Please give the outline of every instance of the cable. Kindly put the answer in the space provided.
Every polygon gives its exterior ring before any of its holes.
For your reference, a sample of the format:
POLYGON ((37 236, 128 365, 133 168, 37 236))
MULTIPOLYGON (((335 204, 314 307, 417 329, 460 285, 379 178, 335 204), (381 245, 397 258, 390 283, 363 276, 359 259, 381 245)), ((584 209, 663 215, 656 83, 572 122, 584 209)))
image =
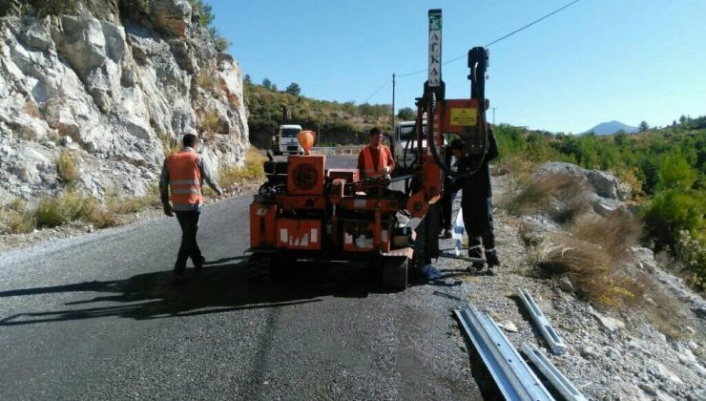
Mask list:
POLYGON ((392 79, 388 79, 371 95, 364 101, 362 103, 364 104, 368 102, 368 100, 369 100, 384 88, 391 80, 392 79))
POLYGON ((522 27, 496 40, 484 46, 487 47, 486 48, 519 32, 545 19, 559 12, 580 1, 581 0, 576 0, 538 19, 533 22, 522 27))
MULTIPOLYGON (((558 9, 528 24, 484 46, 486 48, 507 38, 555 14, 559 12, 580 1, 581 0, 574 0, 573 2, 569 3, 558 9)), ((402 74, 397 75, 398 78, 401 78, 409 76, 414 75, 427 71, 427 69, 423 69, 418 71, 402 74)), ((442 63, 442 65, 446 65, 461 59, 467 57, 467 53, 442 63)))

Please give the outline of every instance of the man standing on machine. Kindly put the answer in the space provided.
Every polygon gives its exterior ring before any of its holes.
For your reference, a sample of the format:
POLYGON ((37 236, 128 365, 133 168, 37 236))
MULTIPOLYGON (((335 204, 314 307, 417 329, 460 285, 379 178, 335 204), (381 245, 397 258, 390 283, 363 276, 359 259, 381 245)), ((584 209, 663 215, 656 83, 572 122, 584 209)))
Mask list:
POLYGON ((389 178, 391 173, 395 166, 395 163, 389 148, 381 143, 382 137, 382 131, 377 127, 373 127, 370 131, 370 144, 363 148, 359 154, 357 167, 364 178, 384 177, 389 178))

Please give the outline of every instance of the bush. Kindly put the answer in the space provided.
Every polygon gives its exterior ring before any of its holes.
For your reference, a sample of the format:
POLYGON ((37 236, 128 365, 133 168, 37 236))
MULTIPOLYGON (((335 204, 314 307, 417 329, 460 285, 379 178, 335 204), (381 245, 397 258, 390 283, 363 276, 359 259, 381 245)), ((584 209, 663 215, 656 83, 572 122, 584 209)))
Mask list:
POLYGON ((247 181, 262 181, 264 178, 264 166, 263 164, 266 159, 256 148, 252 147, 246 150, 244 166, 240 167, 229 166, 221 168, 219 172, 219 184, 224 188, 229 188, 247 181))
POLYGON ((172 153, 181 150, 182 143, 178 139, 171 136, 167 133, 162 131, 158 131, 157 136, 161 143, 162 143, 163 153, 165 157, 172 153))
POLYGON ((525 187, 521 189, 515 198, 510 200, 506 206, 508 211, 516 215, 521 215, 527 213, 545 213, 561 224, 571 222, 579 215, 588 210, 588 189, 584 180, 580 177, 563 174, 546 174, 528 183, 525 187))
POLYGON ((204 67, 199 70, 198 77, 198 83, 199 87, 212 94, 218 94, 220 90, 220 80, 216 73, 212 68, 204 67))
POLYGON ((111 212, 111 211, 101 207, 95 209, 88 219, 95 227, 100 229, 105 228, 112 227, 116 226, 120 224, 115 213, 111 212))
POLYGON ((27 2, 40 18, 49 15, 57 15, 72 14, 76 11, 79 1, 77 0, 28 0, 27 2))
POLYGON ((150 189, 149 193, 144 196, 122 196, 116 191, 110 192, 106 198, 106 208, 108 212, 116 214, 124 214, 135 213, 151 207, 161 207, 161 203, 158 186, 154 184, 150 189))
POLYGON ((588 242, 599 246, 601 250, 615 261, 622 261, 627 259, 630 255, 629 250, 638 243, 642 233, 642 226, 641 222, 637 217, 626 211, 619 209, 604 217, 593 215, 584 219, 576 221, 570 232, 573 237, 579 240, 588 242), (605 234, 610 232, 610 236, 605 234))
POLYGON ((69 186, 74 184, 79 177, 80 173, 77 159, 71 152, 67 150, 63 150, 60 155, 56 163, 57 174, 61 182, 69 186))
POLYGON ((0 232, 7 234, 29 233, 33 231, 36 226, 35 216, 29 211, 21 200, 15 200, 9 204, 0 208, 0 216, 3 216, 0 220, 0 232))
POLYGON ((697 240, 686 230, 680 230, 677 235, 675 252, 679 261, 681 261, 684 267, 683 275, 685 276, 688 283, 694 288, 702 292, 706 291, 706 244, 702 241, 697 240))
POLYGON ((643 207, 642 213, 647 233, 655 242, 657 250, 666 248, 675 249, 677 235, 680 230, 686 230, 693 236, 698 237, 706 228, 704 217, 706 210, 706 193, 698 191, 665 190, 659 192, 648 202, 643 207))
POLYGON ((598 245, 582 240, 565 236, 548 237, 538 248, 537 253, 538 266, 543 273, 549 276, 567 276, 574 285, 579 295, 598 305, 620 309, 629 307, 635 304, 641 297, 643 290, 637 281, 621 267, 622 265, 598 245))
POLYGON ((46 227, 54 227, 59 226, 71 221, 81 219, 86 221, 90 221, 91 217, 98 206, 98 202, 95 198, 73 191, 69 191, 60 194, 54 197, 42 199, 39 204, 36 214, 37 227, 41 228, 46 227))
POLYGON ((201 116, 201 120, 199 129, 201 136, 205 142, 209 142, 214 139, 215 135, 218 131, 219 121, 220 117, 217 111, 212 109, 208 109, 201 116))

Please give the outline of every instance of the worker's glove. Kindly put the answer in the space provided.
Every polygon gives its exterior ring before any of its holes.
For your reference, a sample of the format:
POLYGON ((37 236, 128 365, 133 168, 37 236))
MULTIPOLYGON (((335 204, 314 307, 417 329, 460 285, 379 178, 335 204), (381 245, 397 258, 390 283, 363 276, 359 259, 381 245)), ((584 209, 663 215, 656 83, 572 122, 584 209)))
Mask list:
POLYGON ((390 179, 390 175, 391 171, 390 167, 384 167, 383 171, 385 179, 390 179))
POLYGON ((163 210, 165 215, 171 217, 173 216, 174 212, 174 210, 171 204, 167 203, 163 205, 163 210))

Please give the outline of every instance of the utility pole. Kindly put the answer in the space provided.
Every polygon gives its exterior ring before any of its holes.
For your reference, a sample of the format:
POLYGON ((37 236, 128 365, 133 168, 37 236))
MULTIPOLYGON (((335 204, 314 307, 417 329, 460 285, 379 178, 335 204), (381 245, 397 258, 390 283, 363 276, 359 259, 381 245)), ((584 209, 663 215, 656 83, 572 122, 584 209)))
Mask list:
POLYGON ((395 78, 395 73, 393 73, 392 76, 392 105, 391 126, 391 131, 389 132, 393 133, 394 132, 395 118, 395 87, 396 83, 395 78))

